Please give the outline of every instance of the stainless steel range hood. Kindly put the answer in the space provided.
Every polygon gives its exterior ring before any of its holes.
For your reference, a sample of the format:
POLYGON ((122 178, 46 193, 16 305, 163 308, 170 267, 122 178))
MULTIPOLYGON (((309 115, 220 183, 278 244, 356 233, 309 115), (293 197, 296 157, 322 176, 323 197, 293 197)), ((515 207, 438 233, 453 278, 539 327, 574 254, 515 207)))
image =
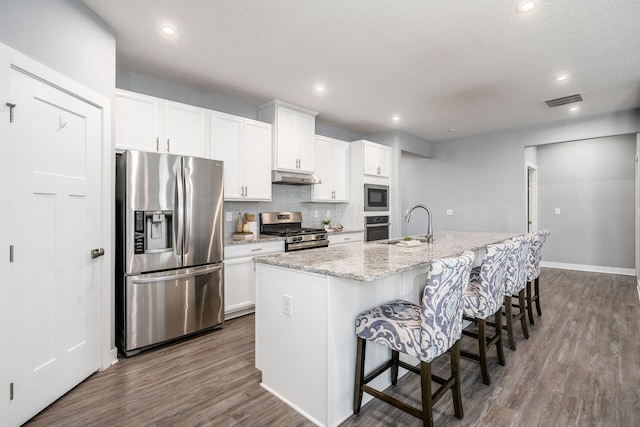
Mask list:
POLYGON ((272 183, 278 184, 301 185, 319 184, 321 181, 316 175, 312 174, 308 174, 292 172, 272 170, 272 183))

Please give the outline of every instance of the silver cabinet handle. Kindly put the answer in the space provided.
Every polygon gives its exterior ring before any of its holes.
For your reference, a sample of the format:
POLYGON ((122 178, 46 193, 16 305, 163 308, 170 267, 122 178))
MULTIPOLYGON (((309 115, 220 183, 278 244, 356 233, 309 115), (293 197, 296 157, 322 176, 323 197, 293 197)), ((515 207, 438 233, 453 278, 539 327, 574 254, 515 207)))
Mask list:
POLYGON ((264 249, 262 248, 255 248, 251 250, 253 251, 251 252, 256 252, 261 251, 264 249))
POLYGON ((347 241, 352 239, 349 237, 345 238, 344 237, 344 241, 347 241))
POLYGON ((104 248, 97 248, 91 250, 91 257, 92 259, 97 258, 104 255, 104 248))
POLYGON ((166 143, 167 148, 167 152, 170 152, 170 140, 168 137, 166 143))
POLYGON ((377 175, 380 175, 381 173, 381 168, 379 167, 377 167, 377 175))
POLYGON ((156 151, 159 152, 159 137, 157 137, 156 140, 156 151))
POLYGON ((245 186, 245 194, 244 194, 246 198, 248 195, 248 186, 245 186))

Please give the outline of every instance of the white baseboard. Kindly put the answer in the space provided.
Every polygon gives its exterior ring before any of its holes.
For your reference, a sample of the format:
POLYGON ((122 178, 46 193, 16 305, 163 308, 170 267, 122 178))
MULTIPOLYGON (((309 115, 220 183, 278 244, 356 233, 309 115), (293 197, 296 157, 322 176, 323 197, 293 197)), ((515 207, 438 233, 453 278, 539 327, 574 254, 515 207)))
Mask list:
POLYGON ((560 263, 554 262, 542 261, 541 264, 542 267, 558 269, 563 269, 579 271, 596 272, 600 273, 617 274, 623 275, 636 276, 635 270, 631 268, 624 268, 601 266, 584 265, 578 264, 560 263))
POLYGON ((640 279, 637 279, 637 288, 639 300, 640 300, 640 279))
POLYGON ((289 406, 297 412, 319 427, 325 427, 325 425, 316 419, 300 408, 298 407, 275 391, 268 386, 261 382, 260 386, 273 395, 289 406))

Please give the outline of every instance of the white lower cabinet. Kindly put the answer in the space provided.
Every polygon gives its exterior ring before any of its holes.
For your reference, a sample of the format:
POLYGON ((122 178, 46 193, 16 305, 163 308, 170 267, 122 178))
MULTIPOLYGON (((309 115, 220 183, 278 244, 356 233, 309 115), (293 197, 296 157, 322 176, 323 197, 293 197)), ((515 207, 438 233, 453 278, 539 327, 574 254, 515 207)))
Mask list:
POLYGON ((364 232, 356 232, 352 233, 348 232, 334 232, 332 233, 328 233, 329 245, 334 246, 344 244, 362 242, 364 241, 364 232))
POLYGON ((225 273, 225 293, 224 297, 225 305, 225 320, 227 320, 247 314, 255 311, 256 292, 255 289, 255 267, 253 261, 253 257, 257 256, 280 253, 284 252, 284 241, 270 241, 265 242, 225 245, 225 257, 224 261, 225 273))

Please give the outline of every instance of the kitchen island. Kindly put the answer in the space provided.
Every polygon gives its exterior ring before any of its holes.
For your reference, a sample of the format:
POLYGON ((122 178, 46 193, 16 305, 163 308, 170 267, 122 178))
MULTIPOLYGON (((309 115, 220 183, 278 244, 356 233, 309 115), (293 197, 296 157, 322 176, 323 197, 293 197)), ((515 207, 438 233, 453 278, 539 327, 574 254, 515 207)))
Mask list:
MULTIPOLYGON (((287 253, 256 258, 256 366, 262 373, 262 386, 316 424, 322 426, 336 426, 352 414, 356 343, 354 328, 355 318, 360 312, 398 297, 418 304, 431 259, 457 255, 466 250, 475 251, 478 265, 486 245, 514 237, 517 233, 463 232, 435 232, 434 243, 425 243, 412 247, 402 247, 384 242, 361 243, 287 253)), ((367 347, 366 373, 388 359, 388 350, 382 346, 372 345, 367 347)), ((390 384, 390 375, 382 375, 371 383, 374 387, 385 388, 390 384)), ((365 394, 363 403, 372 398, 365 394)))

